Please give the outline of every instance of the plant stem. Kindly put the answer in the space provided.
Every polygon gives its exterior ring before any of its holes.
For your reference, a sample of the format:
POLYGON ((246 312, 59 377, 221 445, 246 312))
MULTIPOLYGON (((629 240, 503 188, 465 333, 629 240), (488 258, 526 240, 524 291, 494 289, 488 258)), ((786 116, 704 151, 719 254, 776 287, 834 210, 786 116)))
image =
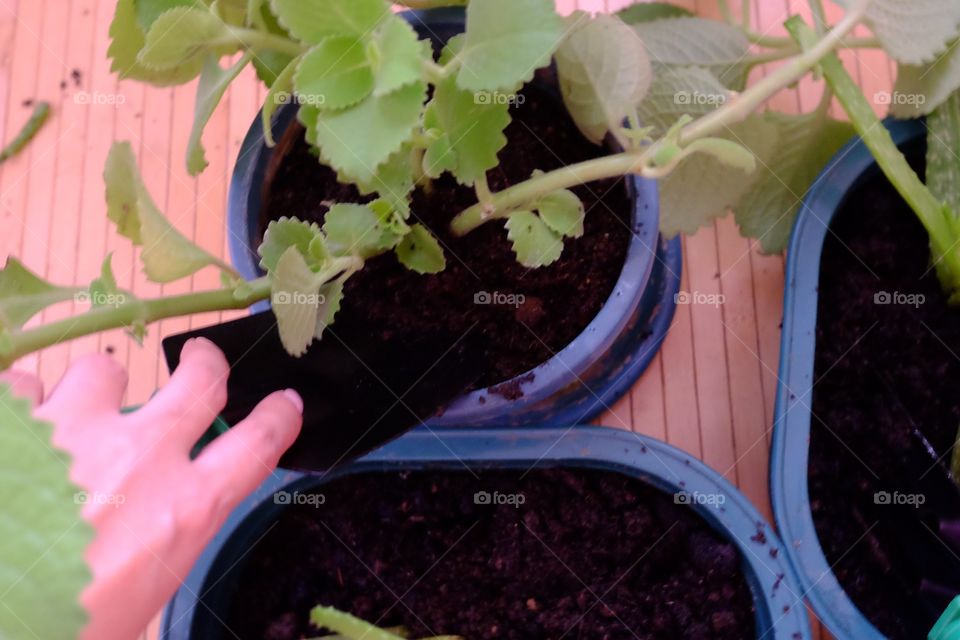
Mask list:
POLYGON ((821 36, 826 32, 828 27, 826 19, 826 15, 822 1, 823 0, 810 0, 810 7, 813 18, 815 32, 821 36))
MULTIPOLYGON (((451 223, 451 231, 461 237, 490 219, 507 217, 511 210, 554 190, 575 186, 591 181, 642 172, 651 158, 661 151, 666 142, 662 139, 647 147, 642 153, 628 151, 571 165, 539 175, 494 194, 492 199, 493 211, 480 202, 460 212, 451 223)), ((682 146, 698 139, 712 135, 742 121, 767 100, 782 89, 794 83, 820 62, 821 58, 833 51, 862 18, 869 0, 861 0, 830 32, 812 46, 718 109, 694 121, 681 130, 679 141, 682 146)))
POLYGON ((6 369, 22 356, 62 342, 111 329, 127 327, 137 322, 148 324, 168 318, 205 312, 245 308, 270 296, 270 279, 265 276, 256 280, 245 283, 236 289, 221 289, 146 300, 135 299, 115 307, 98 307, 78 316, 67 318, 34 328, 13 333, 10 337, 7 349, 0 358, 0 370, 6 369))
POLYGON ((286 54, 296 58, 306 50, 302 45, 282 36, 258 30, 235 27, 228 27, 230 33, 235 42, 239 41, 245 48, 257 50, 268 50, 286 54))
MULTIPOLYGON (((783 60, 794 56, 801 53, 801 48, 794 43, 789 44, 791 45, 756 54, 745 57, 742 63, 751 67, 762 64, 783 60)), ((866 37, 862 38, 853 38, 844 40, 836 49, 851 49, 878 48, 881 46, 879 40, 874 37, 866 37)))

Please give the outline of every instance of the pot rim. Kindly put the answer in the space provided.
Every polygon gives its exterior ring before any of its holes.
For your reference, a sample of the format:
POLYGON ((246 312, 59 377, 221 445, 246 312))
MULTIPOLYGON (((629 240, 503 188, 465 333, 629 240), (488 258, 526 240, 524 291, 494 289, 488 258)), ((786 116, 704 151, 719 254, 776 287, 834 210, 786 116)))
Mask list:
POLYGON ((418 428, 353 463, 324 475, 287 471, 276 472, 231 514, 228 520, 202 554, 186 580, 165 609, 160 634, 161 640, 190 640, 199 599, 197 594, 212 595, 213 607, 205 601, 199 604, 216 616, 217 596, 213 589, 229 569, 244 556, 242 550, 258 539, 283 506, 273 498, 279 491, 309 490, 337 478, 360 473, 417 470, 461 472, 474 469, 587 468, 631 476, 670 494, 687 496, 688 503, 709 525, 737 547, 754 602, 757 638, 768 640, 799 640, 812 638, 809 621, 793 570, 781 552, 784 545, 747 497, 713 469, 691 455, 657 439, 624 430, 592 426, 564 427, 532 427, 521 432, 500 428, 418 428), (723 496, 725 501, 690 499, 698 495, 723 496), (767 539, 758 540, 760 530, 767 539))
MULTIPOLYGON (((786 542, 786 554, 815 613, 835 637, 862 640, 881 640, 885 637, 858 609, 837 579, 824 553, 817 535, 809 500, 808 475, 811 410, 808 397, 813 384, 818 294, 822 249, 831 220, 858 183, 880 171, 870 151, 858 136, 843 147, 825 167, 804 200, 802 209, 795 222, 788 251, 780 359, 774 418, 770 471, 770 492, 776 526, 786 542)), ((926 132, 919 120, 901 121, 888 118, 883 122, 898 146, 910 143, 926 132)))

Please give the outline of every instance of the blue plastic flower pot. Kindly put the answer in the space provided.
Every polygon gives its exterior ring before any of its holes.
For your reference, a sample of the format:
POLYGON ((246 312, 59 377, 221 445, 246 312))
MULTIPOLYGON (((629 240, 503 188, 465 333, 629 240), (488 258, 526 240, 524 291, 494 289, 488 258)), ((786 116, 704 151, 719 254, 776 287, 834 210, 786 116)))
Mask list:
MULTIPOLYGON (((659 211, 656 181, 630 177, 628 187, 633 207, 631 225, 633 233, 622 272, 607 302, 580 335, 548 361, 511 381, 524 395, 512 400, 483 388, 455 399, 441 416, 429 421, 430 426, 504 426, 565 425, 590 421, 626 393, 653 358, 662 343, 673 316, 682 265, 680 238, 666 242, 658 233, 659 211)), ((257 254, 262 193, 269 165, 276 151, 264 144, 261 118, 257 116, 242 145, 230 186, 228 206, 229 243, 232 261, 244 278, 252 279, 262 275, 257 254)), ((445 10, 403 13, 424 37, 445 38, 463 30, 463 10, 445 10)), ((279 140, 295 119, 295 108, 280 109, 272 125, 275 139, 279 140)), ((267 309, 265 302, 255 309, 267 309)))
MULTIPOLYGON (((861 181, 878 174, 880 170, 866 146, 858 138, 845 146, 826 167, 805 199, 803 208, 795 223, 788 254, 780 362, 770 472, 771 498, 776 524, 786 544, 786 554, 799 577, 802 589, 817 615, 836 637, 842 639, 879 640, 885 637, 863 616, 834 575, 821 547, 814 524, 808 493, 808 465, 811 416, 809 395, 813 384, 820 258, 830 223, 852 189, 861 181)), ((923 141, 926 128, 918 121, 888 121, 884 122, 898 146, 923 141)))
POLYGON ((348 466, 321 477, 293 472, 281 472, 265 483, 235 511, 205 551, 165 611, 160 633, 163 640, 217 639, 218 618, 223 619, 228 604, 225 574, 242 561, 247 550, 265 533, 286 506, 273 498, 278 491, 306 492, 336 478, 358 473, 433 470, 465 473, 469 469, 590 468, 628 475, 674 495, 722 495, 725 500, 687 502, 718 532, 737 547, 742 557, 742 568, 754 598, 757 637, 766 640, 803 640, 811 637, 806 611, 792 571, 781 553, 783 546, 748 499, 716 472, 685 453, 662 442, 630 432, 600 427, 568 428, 532 428, 519 432, 508 429, 417 429, 348 466))

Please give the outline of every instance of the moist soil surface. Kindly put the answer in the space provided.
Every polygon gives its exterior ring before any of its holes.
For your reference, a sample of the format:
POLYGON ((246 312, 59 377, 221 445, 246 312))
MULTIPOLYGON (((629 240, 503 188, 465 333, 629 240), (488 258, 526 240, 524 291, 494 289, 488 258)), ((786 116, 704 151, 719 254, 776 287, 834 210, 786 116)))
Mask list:
POLYGON ((875 498, 878 492, 910 494, 913 479, 925 473, 946 474, 946 467, 934 467, 912 430, 920 431, 947 462, 960 420, 960 309, 949 307, 930 265, 928 238, 917 218, 886 181, 878 176, 863 183, 851 193, 834 220, 825 243, 820 275, 813 404, 809 474, 811 504, 818 535, 829 564, 848 594, 868 619, 890 638, 914 640, 924 638, 937 617, 922 606, 917 586, 916 564, 904 553, 903 530, 912 524, 919 533, 906 545, 943 551, 943 543, 918 522, 910 522, 916 509, 895 507, 875 498), (907 461, 914 454, 927 462, 918 466, 907 461))
POLYGON ((483 472, 477 477, 465 472, 397 472, 348 476, 323 486, 321 505, 293 504, 252 548, 235 571, 224 578, 232 605, 224 621, 240 639, 291 640, 321 635, 308 624, 308 611, 317 604, 333 606, 384 626, 403 626, 415 637, 455 633, 469 640, 631 639, 746 639, 755 637, 753 602, 735 546, 723 539, 692 510, 646 484, 619 474, 589 470, 536 470, 525 475, 518 471, 483 472))
MULTIPOLYGON (((598 181, 575 189, 587 212, 584 237, 566 241, 562 258, 551 265, 540 269, 526 269, 515 260, 502 221, 489 222, 461 239, 451 235, 448 226, 455 214, 476 202, 476 194, 447 176, 433 182, 432 190, 417 189, 412 203, 413 217, 435 233, 445 250, 447 268, 439 275, 419 275, 401 266, 392 252, 368 261, 364 269, 347 282, 345 300, 336 320, 337 324, 361 320, 372 326, 371 335, 387 340, 398 332, 419 331, 429 336, 435 330, 479 335, 487 370, 475 386, 480 388, 506 381, 543 363, 583 331, 608 299, 623 267, 630 236, 631 203, 623 180, 598 181), (492 304, 476 304, 486 297, 492 304)), ((550 170, 606 154, 604 149, 582 138, 560 101, 551 91, 531 85, 511 109, 513 121, 506 130, 508 145, 499 153, 500 165, 487 174, 491 189, 497 191, 527 179, 535 169, 550 170)), ((260 236, 268 221, 287 215, 321 223, 331 202, 368 202, 351 186, 338 183, 334 172, 320 164, 311 153, 299 127, 265 194, 260 236)))

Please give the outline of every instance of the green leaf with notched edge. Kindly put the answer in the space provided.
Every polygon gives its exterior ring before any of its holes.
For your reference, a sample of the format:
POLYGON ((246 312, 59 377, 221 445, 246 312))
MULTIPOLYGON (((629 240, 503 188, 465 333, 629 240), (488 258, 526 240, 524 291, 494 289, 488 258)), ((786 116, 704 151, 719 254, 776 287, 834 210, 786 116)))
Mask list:
POLYGON ((275 271, 280 258, 290 247, 296 247, 310 267, 321 266, 326 259, 325 249, 321 249, 319 245, 312 249, 312 243, 318 238, 322 239, 323 235, 319 225, 301 221, 294 218, 282 217, 269 223, 257 252, 261 256, 260 267, 271 273, 275 271))
POLYGON ((507 220, 505 226, 508 231, 508 237, 519 262, 526 267, 535 268, 548 265, 560 258, 563 248, 563 236, 551 229, 540 217, 529 211, 522 210, 512 212, 507 220))
POLYGON ((29 319, 47 307, 73 298, 77 291, 73 288, 59 287, 44 280, 25 267, 20 261, 13 257, 8 257, 5 266, 0 272, 0 328, 15 329, 22 327, 29 319))
POLYGON ((0 465, 7 480, 0 484, 0 501, 3 505, 3 516, 0 520, 0 589, 4 604, 0 609, 0 638, 42 638, 46 640, 75 640, 87 622, 87 615, 80 603, 80 594, 92 579, 83 554, 95 535, 93 529, 81 516, 83 492, 69 480, 70 457, 52 445, 53 425, 32 417, 28 401, 14 396, 7 385, 0 384, 0 465))
POLYGON ((167 11, 157 18, 146 35, 145 43, 137 58, 140 64, 152 69, 169 70, 179 66, 202 65, 203 61, 208 55, 221 56, 235 52, 239 47, 240 43, 232 37, 225 23, 217 16, 207 10, 182 7, 167 11))
POLYGON ((432 59, 432 49, 427 41, 420 41, 416 33, 407 21, 398 17, 391 17, 380 30, 375 40, 379 53, 379 68, 376 73, 375 94, 380 97, 423 78, 423 60, 432 59))
POLYGON ((329 241, 331 248, 336 255, 357 255, 363 258, 367 258, 380 254, 396 245, 400 237, 390 231, 376 213, 368 206, 356 204, 339 203, 333 205, 325 216, 323 230, 329 241))
POLYGON ((758 239, 765 253, 777 253, 786 249, 792 227, 805 195, 824 166, 855 133, 850 123, 834 120, 816 113, 797 116, 769 112, 763 116, 777 128, 777 145, 772 155, 763 158, 756 171, 753 185, 735 208, 736 220, 744 236, 758 239))
POLYGON ((374 73, 372 65, 367 55, 366 45, 364 41, 352 36, 329 36, 304 55, 294 76, 294 85, 299 96, 323 110, 329 109, 336 110, 353 106, 368 96, 374 89, 374 73))
POLYGON ((315 150, 319 153, 318 147, 317 126, 320 112, 317 107, 310 105, 300 105, 297 114, 297 118, 300 123, 305 129, 305 139, 311 146, 315 150))
POLYGON ((632 28, 643 42, 653 63, 657 65, 708 67, 724 86, 741 91, 745 84, 748 67, 744 62, 751 44, 740 29, 722 22, 695 17, 680 17, 635 24, 632 28))
POLYGON ((135 0, 118 0, 113 20, 108 31, 111 39, 107 54, 111 61, 111 71, 117 73, 120 78, 128 78, 142 81, 157 86, 166 86, 185 83, 194 77, 201 71, 202 60, 198 59, 164 70, 149 69, 138 62, 138 55, 145 45, 146 34, 137 21, 135 0))
POLYGON ((915 66, 901 64, 898 68, 897 80, 892 95, 875 94, 874 100, 881 96, 889 97, 890 111, 897 118, 910 119, 929 114, 939 107, 956 91, 960 88, 960 39, 950 43, 950 48, 929 65, 915 66))
POLYGON ((564 37, 564 27, 552 0, 471 0, 467 8, 466 27, 464 45, 458 56, 462 65, 457 76, 458 86, 469 91, 509 91, 532 79, 536 69, 548 65, 554 52, 564 37))
POLYGON ((648 93, 637 109, 639 119, 643 125, 652 126, 656 133, 663 134, 683 115, 689 115, 693 117, 704 115, 715 110, 724 104, 727 99, 729 92, 708 69, 697 67, 679 67, 658 65, 654 64, 654 78, 648 93))
POLYGON ((609 131, 618 127, 643 99, 650 87, 652 79, 652 69, 644 46, 631 28, 615 17, 599 15, 593 19, 583 22, 571 32, 557 51, 556 60, 559 82, 565 104, 580 131, 593 142, 600 143, 609 131))
POLYGON ((281 24, 297 39, 307 44, 317 44, 329 35, 352 35, 358 37, 367 37, 384 21, 392 15, 389 4, 384 0, 271 0, 271 8, 281 24))
POLYGON ((206 11, 206 5, 200 0, 134 0, 136 8, 136 18, 139 25, 144 31, 148 31, 155 21, 165 12, 172 9, 180 7, 194 8, 206 11))
POLYGON ((446 263, 443 251, 437 239, 422 224, 416 224, 411 227, 411 231, 404 237, 396 248, 396 253, 400 262, 409 269, 419 274, 432 274, 441 272, 445 269, 446 263))
POLYGON ((539 215, 545 224, 554 231, 564 236, 578 238, 583 235, 584 229, 585 210, 580 198, 570 190, 562 189, 549 193, 541 198, 536 205, 539 215))
POLYGON ((947 205, 955 217, 960 216, 960 160, 958 156, 960 152, 960 93, 955 92, 950 98, 934 111, 927 119, 926 184, 937 199, 947 205))
POLYGON ((334 281, 324 285, 320 289, 320 293, 321 299, 317 309, 314 335, 317 340, 321 339, 326 328, 334 323, 335 317, 340 310, 344 292, 344 284, 342 279, 338 279, 334 281))
POLYGON ((668 18, 692 16, 693 14, 685 8, 666 3, 658 2, 639 2, 618 11, 615 15, 628 24, 634 24, 668 18))
POLYGON ((186 163, 188 173, 193 176, 200 174, 209 164, 205 156, 205 150, 202 143, 202 135, 205 127, 230 84, 246 67, 254 55, 248 51, 233 65, 225 69, 221 68, 215 56, 208 56, 204 63, 196 93, 194 120, 188 141, 186 163))
POLYGON ((437 137, 431 141, 426 149, 422 159, 422 167, 424 174, 431 178, 438 178, 446 171, 454 171, 457 166, 457 157, 454 151, 452 143, 449 136, 444 133, 439 133, 437 137))
POLYGON ((375 193, 389 204, 391 208, 401 213, 404 220, 410 213, 410 194, 414 187, 415 181, 413 170, 413 159, 411 146, 407 143, 398 151, 390 156, 387 161, 379 166, 375 175, 369 180, 360 181, 355 183, 362 196, 375 193))
POLYGON ((340 111, 319 111, 316 124, 316 138, 322 159, 327 165, 356 182, 373 180, 380 165, 412 138, 415 129, 419 123, 427 86, 422 82, 416 82, 385 96, 370 96, 356 106, 340 111))
POLYGON ((101 275, 92 281, 89 288, 89 300, 92 307, 117 306, 126 302, 128 295, 119 289, 112 267, 112 253, 107 255, 102 264, 101 269, 101 275))
POLYGON ((143 246, 141 257, 147 276, 151 281, 161 283, 171 282, 190 275, 209 265, 223 266, 221 261, 195 244, 178 231, 163 215, 155 205, 146 188, 139 173, 131 146, 128 142, 114 143, 108 156, 104 172, 108 218, 115 224, 119 233, 133 242, 135 246, 143 246))
POLYGON ((302 56, 292 60, 277 76, 268 91, 261 112, 261 124, 264 134, 264 140, 268 147, 276 146, 272 128, 274 114, 281 105, 289 103, 294 91, 294 83, 293 79, 302 56))
MULTIPOLYGON (((294 58, 286 53, 260 49, 253 61, 258 76, 267 87, 272 87, 277 78, 283 70, 287 68, 294 58)), ((276 17, 270 9, 269 3, 265 0, 253 0, 247 11, 248 21, 271 34, 277 35, 290 39, 294 38, 280 25, 276 17)))
POLYGON ((317 323, 318 311, 321 298, 320 288, 325 284, 321 276, 312 270, 297 247, 291 246, 281 255, 271 276, 271 307, 276 317, 281 341, 286 351, 295 357, 301 356, 312 342, 317 331, 317 323))
MULTIPOLYGON (((933 61, 946 47, 948 43, 960 36, 960 3, 955 0, 873 0, 866 10, 866 21, 879 39, 885 51, 896 60, 903 63, 917 65, 933 61)), ((855 4, 850 0, 834 0, 839 4, 849 9, 855 4)))

